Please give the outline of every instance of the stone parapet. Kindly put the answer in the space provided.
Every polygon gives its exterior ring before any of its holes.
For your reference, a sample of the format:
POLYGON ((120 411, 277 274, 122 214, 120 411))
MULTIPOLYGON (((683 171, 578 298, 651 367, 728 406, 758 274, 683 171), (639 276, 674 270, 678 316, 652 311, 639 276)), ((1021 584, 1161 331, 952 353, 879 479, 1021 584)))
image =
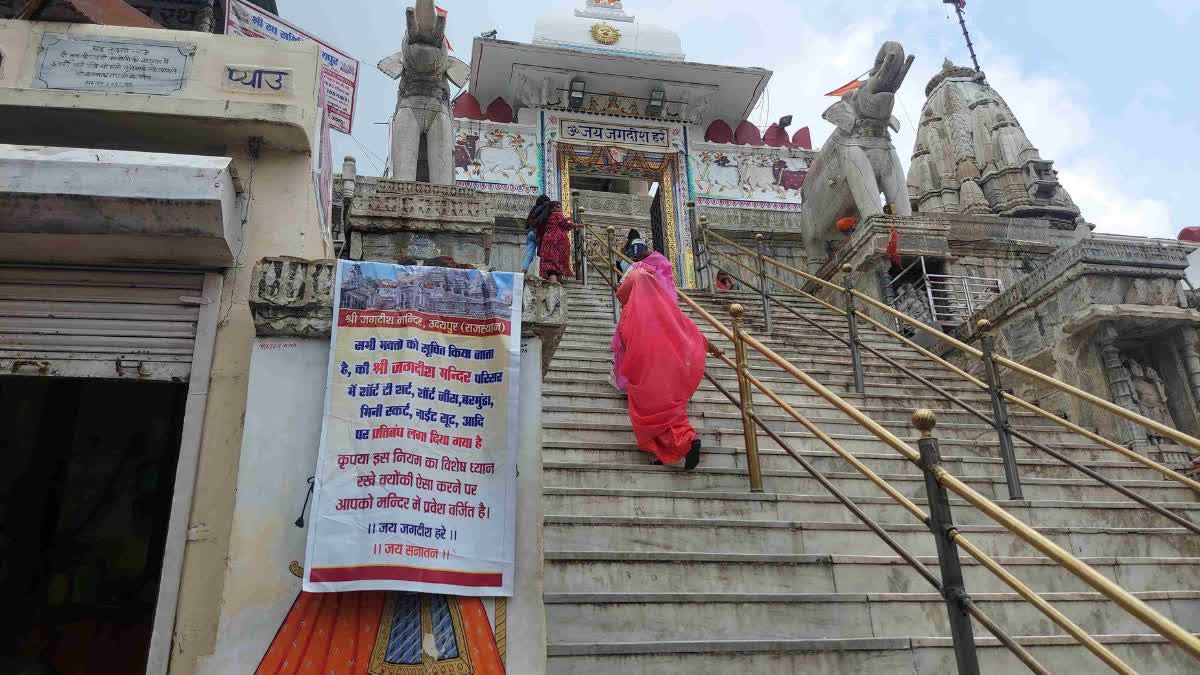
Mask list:
MULTIPOLYGON (((331 333, 333 310, 333 296, 336 260, 311 260, 289 257, 267 257, 256 263, 252 275, 249 302, 258 337, 328 338, 331 333)), ((545 373, 566 327, 566 297, 561 285, 538 278, 526 276, 522 301, 522 335, 540 337, 543 342, 541 366, 545 373)))
MULTIPOLYGON (((1072 281, 1086 275, 1168 280, 1167 289, 1175 289, 1176 283, 1185 277, 1188 249, 1150 242, 1116 241, 1088 237, 1048 258, 1040 267, 1010 287, 956 330, 956 335, 961 338, 971 338, 976 320, 986 319, 998 326, 1023 308, 1038 304, 1072 281)), ((1178 293, 1159 292, 1156 297, 1140 297, 1134 304, 1158 305, 1167 304, 1180 305, 1178 293)), ((1124 297, 1088 297, 1088 303, 1123 304, 1124 297)), ((1130 290, 1123 290, 1123 296, 1130 296, 1130 290)))

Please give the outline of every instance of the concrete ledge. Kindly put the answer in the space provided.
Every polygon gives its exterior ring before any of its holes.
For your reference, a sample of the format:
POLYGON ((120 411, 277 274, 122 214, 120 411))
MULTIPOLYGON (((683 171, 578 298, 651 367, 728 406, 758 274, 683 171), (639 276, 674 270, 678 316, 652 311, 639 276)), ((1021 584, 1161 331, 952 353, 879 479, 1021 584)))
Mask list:
POLYGON ((28 145, 0 145, 0 209, 6 216, 0 220, 0 260, 7 262, 146 262, 225 266, 231 263, 241 243, 241 222, 236 209, 236 192, 230 158, 205 156, 28 145))

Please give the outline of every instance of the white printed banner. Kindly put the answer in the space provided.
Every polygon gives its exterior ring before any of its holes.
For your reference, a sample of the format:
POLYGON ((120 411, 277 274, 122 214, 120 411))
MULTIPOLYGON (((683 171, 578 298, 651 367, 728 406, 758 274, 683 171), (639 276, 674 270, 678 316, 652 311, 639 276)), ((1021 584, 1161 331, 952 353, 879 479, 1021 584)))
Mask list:
POLYGON ((519 274, 347 261, 338 264, 325 415, 317 467, 303 585, 305 591, 401 590, 481 596, 512 596, 513 586, 522 278, 519 274))

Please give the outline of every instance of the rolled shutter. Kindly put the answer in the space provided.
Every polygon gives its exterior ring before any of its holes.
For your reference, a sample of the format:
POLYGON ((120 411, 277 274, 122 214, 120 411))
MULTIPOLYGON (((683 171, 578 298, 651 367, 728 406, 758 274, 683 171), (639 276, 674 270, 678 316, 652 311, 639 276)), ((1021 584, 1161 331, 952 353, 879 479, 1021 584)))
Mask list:
POLYGON ((203 303, 203 273, 57 267, 0 267, 0 375, 37 375, 187 381, 190 370, 200 308, 203 303))

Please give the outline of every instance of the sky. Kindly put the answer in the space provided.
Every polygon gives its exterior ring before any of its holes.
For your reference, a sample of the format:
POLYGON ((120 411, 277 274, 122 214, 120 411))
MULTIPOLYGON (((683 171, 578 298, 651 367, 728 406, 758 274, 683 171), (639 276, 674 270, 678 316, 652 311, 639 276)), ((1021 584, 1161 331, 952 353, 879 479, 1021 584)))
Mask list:
MULTIPOLYGON (((980 64, 991 85, 1005 98, 1043 158, 1054 161, 1060 180, 1097 231, 1173 238, 1183 226, 1200 225, 1189 197, 1200 188, 1200 90, 1174 84, 1198 81, 1185 51, 1200 32, 1200 3, 1193 0, 1143 0, 1137 3, 1085 0, 967 0, 966 15, 980 64)), ((971 64, 954 12, 939 0, 656 0, 624 0, 625 11, 640 20, 677 30, 689 62, 769 68, 775 74, 752 121, 763 126, 789 113, 795 117, 791 130, 808 125, 818 146, 833 129, 820 115, 835 100, 821 95, 868 69, 881 42, 898 39, 917 58, 899 94, 896 115, 903 129, 892 138, 907 168, 927 82, 947 57, 959 64, 971 64)), ((281 16, 362 62, 353 136, 333 132, 333 156, 355 155, 361 173, 380 174, 388 152, 387 122, 395 106, 396 82, 379 72, 374 64, 399 50, 408 0, 277 0, 281 16)), ((458 57, 469 61, 473 37, 495 28, 502 39, 529 43, 536 18, 545 15, 569 16, 585 0, 438 0, 448 15, 448 37, 458 57)))

